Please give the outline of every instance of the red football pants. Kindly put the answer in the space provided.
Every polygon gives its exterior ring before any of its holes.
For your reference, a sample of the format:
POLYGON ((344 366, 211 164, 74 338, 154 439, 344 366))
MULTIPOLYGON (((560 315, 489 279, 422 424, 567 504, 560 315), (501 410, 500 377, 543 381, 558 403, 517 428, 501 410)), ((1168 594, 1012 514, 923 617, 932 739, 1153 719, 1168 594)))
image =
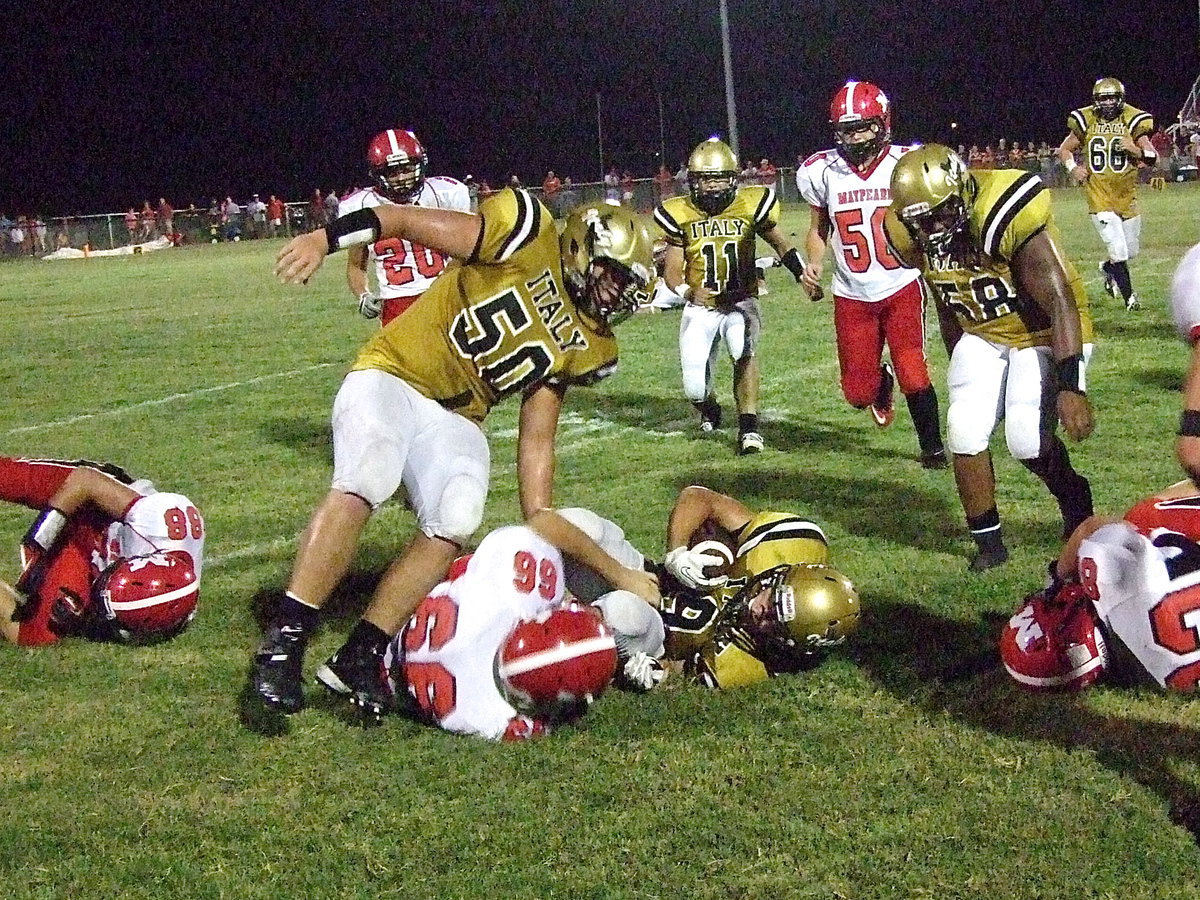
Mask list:
POLYGON ((930 383, 925 352, 924 300, 919 279, 880 302, 869 302, 838 296, 834 297, 834 320, 842 391, 848 403, 862 409, 875 401, 880 385, 880 367, 884 345, 886 341, 901 392, 906 395, 928 388, 930 383))

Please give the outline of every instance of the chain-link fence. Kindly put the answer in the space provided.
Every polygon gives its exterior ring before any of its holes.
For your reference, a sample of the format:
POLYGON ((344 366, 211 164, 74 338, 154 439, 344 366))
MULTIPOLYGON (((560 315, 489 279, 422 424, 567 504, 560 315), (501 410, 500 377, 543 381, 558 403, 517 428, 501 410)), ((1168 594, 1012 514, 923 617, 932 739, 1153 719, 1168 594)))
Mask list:
MULTIPOLYGON (((277 225, 265 218, 239 214, 228 218, 219 211, 191 208, 176 210, 168 223, 123 213, 115 213, 60 217, 17 223, 0 228, 0 256, 10 259, 44 255, 60 248, 111 250, 167 237, 178 245, 208 244, 225 242, 289 237, 325 225, 323 210, 319 212, 306 201, 286 203, 284 215, 277 225)), ((606 199, 606 186, 602 181, 566 185, 546 198, 540 185, 528 189, 544 200, 554 215, 561 218, 580 204, 606 199)), ((637 179, 621 188, 621 201, 643 214, 649 214, 664 197, 686 192, 686 185, 673 179, 665 189, 654 179, 637 179)), ((775 185, 782 202, 795 202, 799 200, 795 185, 794 170, 780 169, 775 185)))

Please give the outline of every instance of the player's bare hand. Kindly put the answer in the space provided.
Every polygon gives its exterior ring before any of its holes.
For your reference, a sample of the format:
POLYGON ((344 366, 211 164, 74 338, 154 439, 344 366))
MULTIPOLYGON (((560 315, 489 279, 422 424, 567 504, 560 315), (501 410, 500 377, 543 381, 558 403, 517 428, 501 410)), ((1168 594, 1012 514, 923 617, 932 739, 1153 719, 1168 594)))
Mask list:
POLYGON ((1071 171, 1071 177, 1077 184, 1081 184, 1086 181, 1089 175, 1088 170, 1082 164, 1077 164, 1071 171))
POLYGON ((297 236, 286 245, 278 254, 275 269, 276 277, 283 283, 288 284, 305 283, 322 266, 328 250, 328 242, 324 228, 297 236))
POLYGON ((1066 433, 1074 442, 1083 440, 1092 434, 1095 425, 1093 412, 1090 402, 1086 396, 1072 391, 1059 391, 1057 398, 1057 411, 1066 433))
POLYGON ((660 609, 662 600, 656 575, 642 570, 624 568, 622 572, 618 583, 613 586, 619 589, 627 590, 639 596, 655 609, 660 609))
POLYGON ((688 297, 688 302, 708 308, 714 308, 716 304, 715 299, 716 295, 706 287, 702 285, 692 289, 688 297))
POLYGON ((823 264, 818 262, 813 262, 806 267, 801 279, 801 284, 811 300, 815 302, 823 299, 824 295, 820 282, 823 272, 823 264))
POLYGON ((1128 134, 1124 134, 1120 136, 1119 143, 1122 150, 1129 154, 1133 154, 1135 158, 1140 157, 1141 151, 1136 142, 1132 140, 1128 134))

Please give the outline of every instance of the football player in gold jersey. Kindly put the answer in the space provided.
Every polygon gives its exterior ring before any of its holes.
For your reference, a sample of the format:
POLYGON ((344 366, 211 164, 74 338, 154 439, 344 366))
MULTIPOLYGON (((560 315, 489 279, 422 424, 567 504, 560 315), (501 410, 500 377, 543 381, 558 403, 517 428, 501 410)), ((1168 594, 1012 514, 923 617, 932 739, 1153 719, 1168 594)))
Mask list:
MULTIPOLYGON (((620 527, 588 510, 566 509, 558 511, 624 567, 658 570, 664 595, 657 614, 645 603, 583 577, 568 564, 566 579, 570 592, 600 607, 621 646, 676 661, 688 673, 712 688, 732 688, 813 666, 857 627, 860 615, 859 599, 851 582, 829 565, 828 541, 820 526, 796 514, 776 511, 755 512, 735 498, 693 484, 680 491, 669 517, 665 563, 652 563, 626 540, 620 527)), ((649 690, 659 679, 647 677, 639 686, 649 690)))
POLYGON ((1058 149, 1059 157, 1074 180, 1084 185, 1090 217, 1106 248, 1108 259, 1100 264, 1106 290, 1111 296, 1122 298, 1127 310, 1137 310, 1141 304, 1132 286, 1127 262, 1139 253, 1141 221, 1136 199, 1137 167, 1156 165, 1157 154, 1150 140, 1155 128, 1152 116, 1125 103, 1125 88, 1116 78, 1106 77, 1095 81, 1092 106, 1073 110, 1068 117, 1068 133, 1058 149), (1074 156, 1081 148, 1084 153, 1082 163, 1074 156))
POLYGON ((796 250, 778 228, 780 208, 774 187, 758 185, 737 186, 739 163, 728 145, 713 137, 696 146, 687 163, 689 195, 666 199, 655 209, 654 218, 667 240, 664 280, 667 287, 686 300, 680 328, 680 355, 685 395, 701 414, 701 430, 709 433, 720 426, 721 413, 711 378, 719 343, 723 341, 734 364, 734 394, 739 417, 738 453, 758 453, 764 446, 757 419, 760 373, 756 352, 762 323, 757 302, 758 275, 755 264, 757 237, 763 237, 799 282, 804 267, 796 250))
MULTIPOLYGON (((305 283, 331 252, 387 238, 403 238, 440 251, 456 260, 403 316, 383 328, 365 344, 343 382, 333 406, 334 475, 331 488, 303 534, 287 591, 253 661, 253 693, 270 710, 292 714, 304 705, 301 684, 303 654, 321 608, 350 567, 360 535, 372 512, 404 485, 421 530, 384 574, 364 615, 344 645, 317 671, 317 681, 349 700, 368 722, 379 720, 388 702, 379 664, 386 645, 444 573, 457 552, 481 523, 490 472, 489 448, 479 425, 493 404, 510 395, 521 396, 517 465, 521 510, 527 518, 552 505, 555 430, 567 386, 594 383, 614 370, 618 351, 611 325, 635 309, 653 272, 649 231, 630 211, 602 203, 579 208, 568 218, 560 240, 549 210, 524 190, 504 189, 482 203, 477 214, 399 204, 364 208, 290 242, 279 254, 275 273, 285 283, 305 283)), ((647 574, 634 587, 650 601, 658 598, 653 579, 647 574)))
POLYGON ((1083 440, 1094 428, 1093 413, 1085 392, 1085 369, 1091 351, 1092 327, 1082 280, 1061 249, 1061 238, 1053 221, 1049 193, 1037 176, 1016 170, 969 171, 963 160, 947 147, 929 143, 902 156, 891 179, 892 205, 884 222, 888 239, 904 263, 920 268, 933 290, 944 340, 950 354, 948 440, 958 490, 970 531, 979 549, 970 566, 975 572, 1003 563, 1008 557, 1001 535, 989 441, 1001 417, 1010 453, 1044 482, 1059 504, 1065 536, 1093 512, 1090 485, 1071 465, 1067 449, 1054 430, 1058 419, 1072 440, 1083 440))

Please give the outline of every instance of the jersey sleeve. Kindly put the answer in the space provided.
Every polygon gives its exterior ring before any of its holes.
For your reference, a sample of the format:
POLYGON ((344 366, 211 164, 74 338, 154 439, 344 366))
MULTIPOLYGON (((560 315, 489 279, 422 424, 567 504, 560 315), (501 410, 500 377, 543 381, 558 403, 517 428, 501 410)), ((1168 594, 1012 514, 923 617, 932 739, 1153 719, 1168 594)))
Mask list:
POLYGON ((506 263, 513 255, 534 242, 545 229, 554 227, 552 218, 544 206, 525 190, 505 188, 481 203, 479 213, 483 221, 476 247, 467 262, 500 265, 506 263))
POLYGON ((654 216, 655 223, 663 232, 668 244, 678 247, 683 247, 686 241, 683 227, 678 221, 672 208, 673 204, 665 201, 655 209, 654 216))
POLYGON ((1046 228, 1051 219, 1051 202, 1049 192, 1038 175, 1024 174, 1010 184, 998 198, 983 220, 980 237, 983 251, 991 257, 1010 261, 1026 242, 1046 228))
POLYGON ((1185 341, 1192 342, 1200 338, 1200 244, 1196 244, 1184 256, 1174 274, 1171 287, 1171 304, 1173 320, 1178 333, 1185 341))
POLYGON ((469 188, 464 184, 456 180, 439 176, 431 180, 435 182, 434 186, 439 202, 439 208, 471 213, 471 201, 469 188))
POLYGON ((828 206, 828 200, 823 174, 826 168, 821 155, 817 154, 808 158, 796 171, 796 184, 801 197, 812 206, 824 208, 828 206))
POLYGON ((1077 109, 1072 111, 1068 115, 1067 122, 1068 131, 1081 141, 1084 141, 1087 129, 1087 122, 1084 109, 1077 109))
POLYGON ((1130 120, 1129 129, 1131 139, 1136 141, 1143 137, 1148 137, 1152 135, 1155 129, 1153 117, 1150 113, 1141 110, 1137 110, 1130 120))
POLYGON ((780 203, 774 187, 762 187, 762 196, 755 208, 754 217, 754 228, 757 233, 761 234, 770 230, 778 225, 780 218, 780 203))
POLYGON ((0 500, 19 504, 35 509, 44 508, 76 466, 66 462, 5 457, 0 457, 0 500))

